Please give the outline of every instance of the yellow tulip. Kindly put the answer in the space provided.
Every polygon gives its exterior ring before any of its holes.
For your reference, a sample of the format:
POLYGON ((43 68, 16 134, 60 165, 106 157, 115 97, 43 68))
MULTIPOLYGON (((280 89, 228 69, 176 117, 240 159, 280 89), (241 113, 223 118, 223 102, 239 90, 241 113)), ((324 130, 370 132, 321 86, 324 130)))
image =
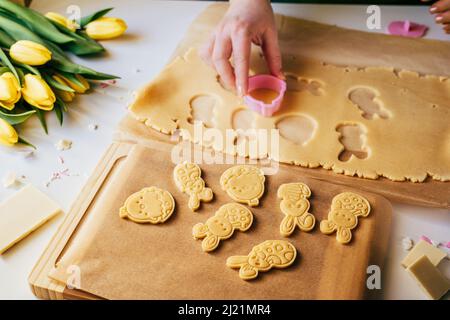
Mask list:
MULTIPOLYGON (((73 92, 56 89, 55 88, 55 92, 57 96, 61 98, 64 102, 71 102, 75 96, 75 93, 73 92)), ((53 79, 58 82, 64 85, 68 86, 68 84, 63 78, 62 80, 62 76, 54 75, 53 74, 53 79)))
POLYGON ((0 144, 2 144, 8 146, 12 146, 17 143, 19 138, 17 133, 15 129, 7 122, 4 120, 0 118, 0 144))
POLYGON ((54 93, 48 85, 43 79, 38 76, 31 74, 27 74, 24 78, 24 82, 22 92, 24 99, 31 105, 37 108, 42 110, 49 111, 53 109, 56 98, 54 93))
POLYGON ((98 19, 91 22, 86 25, 86 32, 90 38, 97 40, 105 40, 115 38, 123 34, 126 30, 127 26, 124 20, 118 18, 106 17, 102 17, 98 19))
POLYGON ((64 16, 58 13, 53 12, 49 12, 45 14, 46 17, 51 20, 62 25, 67 28, 71 30, 71 31, 75 31, 78 27, 78 26, 74 21, 70 20, 64 16))
POLYGON ((44 46, 38 43, 32 41, 26 40, 19 40, 11 46, 10 51, 10 55, 13 59, 17 61, 31 66, 35 66, 42 65, 51 60, 52 53, 44 46))
POLYGON ((14 75, 10 72, 4 72, 0 77, 0 106, 8 110, 12 110, 17 102, 21 99, 21 89, 18 81, 14 75))
POLYGON ((78 74, 74 75, 81 84, 81 86, 78 84, 59 74, 52 77, 54 78, 54 79, 68 86, 73 89, 76 93, 80 93, 80 94, 84 93, 88 90, 90 89, 90 85, 88 81, 82 76, 78 74))

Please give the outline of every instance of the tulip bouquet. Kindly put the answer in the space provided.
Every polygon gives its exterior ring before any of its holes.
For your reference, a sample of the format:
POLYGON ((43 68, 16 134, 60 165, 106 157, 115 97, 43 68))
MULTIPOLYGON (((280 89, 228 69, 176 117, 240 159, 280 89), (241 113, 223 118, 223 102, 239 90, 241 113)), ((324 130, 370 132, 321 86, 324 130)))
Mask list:
POLYGON ((21 143, 31 146, 31 144, 19 136, 15 127, 33 116, 37 116, 46 134, 48 129, 45 118, 46 112, 55 112, 61 126, 63 122, 63 114, 68 110, 67 103, 73 100, 76 93, 85 93, 90 87, 89 81, 114 79, 119 77, 99 72, 71 61, 66 51, 70 52, 78 56, 98 54, 105 50, 103 46, 96 41, 117 37, 124 33, 127 27, 123 20, 104 16, 113 8, 102 10, 82 18, 78 21, 72 21, 61 15, 53 12, 43 15, 29 8, 22 7, 8 0, 0 0, 0 144, 10 146, 21 143))

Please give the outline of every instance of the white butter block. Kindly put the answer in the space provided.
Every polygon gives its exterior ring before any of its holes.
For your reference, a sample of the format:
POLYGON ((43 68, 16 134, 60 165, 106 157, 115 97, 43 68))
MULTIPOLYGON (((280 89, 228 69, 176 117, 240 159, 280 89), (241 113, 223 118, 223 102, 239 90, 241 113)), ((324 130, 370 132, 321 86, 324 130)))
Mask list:
POLYGON ((43 193, 30 184, 24 187, 11 197, 4 202, 0 204, 0 254, 3 254, 4 252, 38 228, 61 211, 60 207, 43 193))
POLYGON ((427 256, 423 255, 408 267, 407 270, 410 274, 413 277, 428 296, 430 298, 435 300, 440 299, 444 295, 450 290, 450 281, 444 277, 441 273, 433 264, 427 256))
POLYGON ((412 249, 409 253, 403 260, 401 263, 403 267, 407 268, 413 263, 423 256, 427 256, 431 263, 436 267, 440 262, 443 259, 447 256, 447 253, 440 249, 433 246, 424 240, 420 240, 412 249))

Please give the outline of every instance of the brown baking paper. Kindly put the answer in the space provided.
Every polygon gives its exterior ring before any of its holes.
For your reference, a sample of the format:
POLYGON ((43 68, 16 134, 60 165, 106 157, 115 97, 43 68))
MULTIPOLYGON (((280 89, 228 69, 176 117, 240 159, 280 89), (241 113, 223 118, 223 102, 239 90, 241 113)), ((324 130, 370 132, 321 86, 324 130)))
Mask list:
POLYGON ((171 146, 154 142, 152 148, 136 145, 127 157, 117 163, 110 178, 100 191, 95 202, 87 212, 83 222, 49 277, 66 283, 75 265, 81 272, 81 290, 109 299, 258 299, 363 298, 365 291, 366 267, 370 264, 382 265, 388 237, 379 237, 390 229, 391 205, 384 198, 368 193, 355 191, 368 199, 373 209, 369 217, 360 219, 359 225, 353 232, 353 241, 348 245, 339 244, 334 235, 324 235, 319 230, 319 222, 326 217, 333 197, 338 193, 353 190, 301 176, 295 167, 281 165, 276 175, 266 176, 266 191, 259 207, 250 208, 254 215, 253 225, 246 233, 237 231, 230 239, 221 241, 219 247, 211 253, 204 253, 201 248, 201 241, 193 240, 192 227, 199 222, 205 222, 223 204, 233 202, 220 187, 219 180, 222 173, 232 165, 201 164, 204 180, 214 193, 214 200, 210 203, 203 203, 201 209, 194 213, 187 206, 188 196, 178 190, 172 178, 173 164, 171 156, 171 146), (225 262, 230 255, 247 255, 254 245, 269 239, 283 239, 279 231, 280 222, 284 216, 280 211, 276 191, 280 184, 300 181, 306 183, 312 192, 310 212, 315 215, 318 224, 310 234, 296 230, 292 236, 286 239, 294 244, 300 255, 290 268, 261 273, 257 280, 247 282, 239 278, 238 271, 226 267, 225 262), (119 209, 130 194, 151 185, 167 190, 175 197, 176 211, 166 223, 158 225, 143 225, 119 218, 119 209))

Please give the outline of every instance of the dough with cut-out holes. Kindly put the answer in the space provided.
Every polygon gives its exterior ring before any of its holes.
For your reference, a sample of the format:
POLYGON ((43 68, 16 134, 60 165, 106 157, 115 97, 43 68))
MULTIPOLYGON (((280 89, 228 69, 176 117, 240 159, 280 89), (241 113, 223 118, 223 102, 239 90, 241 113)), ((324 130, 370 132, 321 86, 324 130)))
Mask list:
POLYGON ((196 211, 200 206, 200 201, 208 202, 213 199, 213 193, 210 188, 206 187, 205 182, 201 177, 201 169, 197 164, 185 162, 176 166, 173 173, 176 184, 179 189, 183 192, 189 195, 189 199, 188 206, 192 211, 196 211))
POLYGON ((251 211, 244 206, 236 203, 229 203, 220 207, 216 213, 204 223, 198 223, 193 228, 193 235, 195 239, 203 239, 202 246, 203 251, 208 252, 215 250, 218 246, 220 241, 230 238, 233 234, 234 230, 247 231, 251 226, 253 222, 253 215, 251 211))
POLYGON ((175 202, 172 196, 168 191, 152 186, 143 189, 133 194, 125 201, 124 206, 120 208, 119 214, 121 218, 126 218, 137 223, 147 223, 156 224, 165 222, 173 214, 175 207, 175 202))
POLYGON ((370 204, 365 198, 357 194, 350 192, 345 192, 339 194, 333 198, 330 211, 329 210, 328 219, 321 221, 320 226, 321 233, 330 234, 336 231, 336 237, 337 241, 343 244, 346 244, 350 242, 352 238, 351 230, 357 226, 358 222, 358 217, 367 217, 370 212, 370 204))
MULTIPOLYGON (((290 87, 295 89, 286 92, 281 109, 271 117, 265 117, 253 112, 252 128, 269 130, 277 127, 281 120, 290 117, 295 120, 312 119, 312 129, 299 141, 294 134, 281 134, 277 145, 271 145, 256 154, 258 158, 270 158, 281 162, 314 168, 321 167, 343 174, 373 179, 382 176, 395 181, 409 180, 415 182, 422 182, 429 176, 436 180, 450 181, 450 137, 449 124, 450 79, 436 76, 421 76, 417 73, 405 70, 395 71, 391 68, 381 67, 356 68, 335 66, 293 55, 284 55, 283 60, 283 70, 289 75, 290 87), (340 141, 341 136, 337 129, 344 126, 358 127, 364 135, 363 151, 368 155, 360 158, 357 153, 348 154, 349 158, 338 158, 346 148, 340 141), (367 90, 374 94, 373 98, 367 95, 367 90)), ((232 92, 223 88, 218 81, 216 72, 201 60, 194 48, 168 65, 151 83, 138 92, 136 99, 129 109, 135 118, 143 122, 148 126, 169 135, 179 129, 183 138, 205 146, 209 146, 211 135, 204 133, 213 129, 221 133, 224 141, 214 142, 213 148, 231 155, 249 156, 251 151, 240 144, 226 143, 227 134, 233 129, 233 120, 237 110, 242 109, 242 100, 232 92), (199 95, 208 95, 215 98, 214 111, 209 114, 214 119, 202 120, 205 125, 202 136, 195 132, 190 101, 199 95)), ((258 49, 252 51, 251 68, 252 74, 267 73, 267 66, 258 49)))
POLYGON ((315 217, 309 212, 310 204, 308 199, 311 195, 311 191, 307 185, 302 183, 287 183, 280 186, 277 193, 278 198, 282 199, 280 203, 280 208, 285 216, 280 225, 280 233, 284 236, 290 236, 294 230, 297 225, 300 230, 308 232, 314 228, 315 222, 315 217))
POLYGON ((283 240, 267 240, 262 243, 254 247, 247 256, 232 256, 227 259, 226 265, 231 268, 239 268, 239 277, 245 280, 250 280, 256 278, 259 272, 263 272, 268 271, 273 268, 287 268, 295 261, 297 254, 297 249, 290 243, 283 240))
POLYGON ((226 191, 229 196, 234 200, 241 203, 245 203, 250 206, 257 206, 259 203, 259 198, 263 195, 265 178, 264 173, 258 167, 247 165, 237 165, 228 169, 221 175, 220 182, 222 189, 226 191))

